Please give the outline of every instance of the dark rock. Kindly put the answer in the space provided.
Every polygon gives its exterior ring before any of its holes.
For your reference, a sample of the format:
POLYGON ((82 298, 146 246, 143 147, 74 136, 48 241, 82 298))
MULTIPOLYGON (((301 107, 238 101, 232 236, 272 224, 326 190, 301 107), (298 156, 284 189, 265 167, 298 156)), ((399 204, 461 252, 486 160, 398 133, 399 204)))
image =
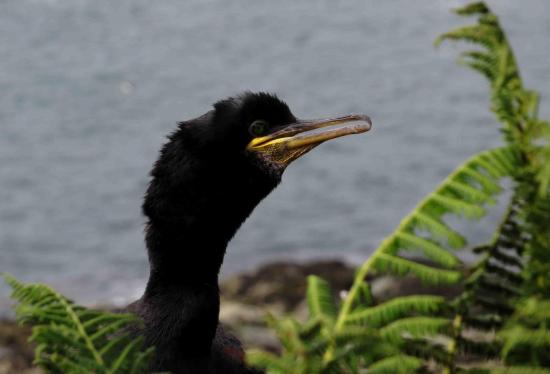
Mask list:
POLYGON ((34 346, 27 341, 32 330, 28 327, 20 326, 15 321, 9 320, 0 320, 0 374, 23 373, 39 373, 39 369, 30 369, 34 358, 34 346))
POLYGON ((277 262, 264 265, 253 271, 233 276, 224 280, 221 285, 221 294, 223 298, 237 302, 254 305, 279 305, 284 312, 293 311, 304 298, 306 293, 307 275, 316 275, 326 280, 331 286, 334 293, 338 294, 340 290, 345 290, 349 289, 353 281, 354 267, 336 260, 330 261, 317 261, 303 264, 291 262, 277 262))

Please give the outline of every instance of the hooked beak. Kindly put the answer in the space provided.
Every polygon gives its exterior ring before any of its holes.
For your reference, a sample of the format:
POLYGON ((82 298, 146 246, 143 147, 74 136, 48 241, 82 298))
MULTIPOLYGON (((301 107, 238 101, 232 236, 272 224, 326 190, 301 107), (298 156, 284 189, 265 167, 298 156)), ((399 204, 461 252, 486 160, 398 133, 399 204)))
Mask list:
POLYGON ((255 138, 248 144, 247 150, 261 154, 272 162, 285 166, 325 141, 343 136, 362 133, 371 129, 372 123, 369 116, 357 114, 347 115, 347 116, 329 119, 313 120, 301 120, 283 127, 275 128, 273 132, 265 136, 255 138))

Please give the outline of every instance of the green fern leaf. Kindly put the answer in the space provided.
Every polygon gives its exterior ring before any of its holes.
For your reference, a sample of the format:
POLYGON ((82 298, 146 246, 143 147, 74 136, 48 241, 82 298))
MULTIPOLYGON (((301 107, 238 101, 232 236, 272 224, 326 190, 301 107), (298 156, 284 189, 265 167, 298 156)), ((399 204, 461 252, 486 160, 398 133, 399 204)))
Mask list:
POLYGON ((422 338, 439 334, 450 327, 451 323, 447 318, 425 317, 410 317, 401 319, 391 323, 388 325, 380 329, 380 336, 385 339, 391 341, 400 341, 407 337, 422 338))
POLYGON ((539 348, 544 347, 550 351, 550 330, 544 329, 546 328, 529 329, 516 324, 514 327, 506 329, 500 332, 500 336, 504 339, 505 343, 501 352, 503 357, 506 358, 514 348, 520 345, 526 345, 530 347, 535 347, 539 348))
POLYGON ((490 81, 493 81, 495 78, 495 74, 494 69, 492 66, 480 61, 474 61, 466 59, 460 59, 459 62, 462 65, 468 66, 469 67, 476 71, 477 71, 484 76, 490 81))
POLYGON ((307 289, 307 300, 310 314, 310 318, 314 319, 320 317, 329 320, 333 320, 336 312, 330 288, 327 282, 321 278, 310 274, 307 279, 308 286, 307 289))
POLYGON ((473 203, 484 203, 492 205, 496 202, 493 197, 482 190, 473 187, 457 178, 459 180, 452 180, 448 182, 445 186, 445 191, 452 191, 456 195, 466 201, 469 201, 473 203))
POLYGON ((279 357, 271 353, 254 349, 251 349, 246 352, 246 361, 252 366, 264 369, 269 369, 268 372, 270 373, 283 374, 292 372, 292 368, 288 367, 288 365, 285 365, 285 361, 279 357))
POLYGON ((295 320, 291 318, 276 319, 273 315, 268 314, 268 318, 267 320, 268 326, 274 329, 284 349, 291 352, 294 351, 304 351, 305 349, 304 343, 300 337, 300 327, 299 323, 295 320))
POLYGON ((456 256, 437 244, 427 239, 404 232, 397 232, 395 239, 397 243, 396 247, 411 250, 418 249, 429 259, 439 264, 448 268, 454 268, 461 262, 456 256))
POLYGON ((443 223, 438 219, 428 214, 419 211, 414 214, 413 218, 413 222, 418 229, 423 229, 429 232, 433 235, 435 239, 440 239, 438 240, 446 239, 449 246, 453 248, 461 248, 465 246, 466 242, 463 236, 453 230, 443 223))
POLYGON ((493 50, 498 44, 501 36, 494 27, 486 25, 476 25, 472 26, 467 26, 461 27, 446 33, 437 38, 435 44, 440 45, 445 40, 456 40, 465 41, 481 45, 485 47, 489 50, 493 50))
POLYGON ((486 14, 490 12, 488 8, 485 4, 484 2, 473 2, 462 7, 455 9, 454 12, 459 15, 468 16, 478 14, 486 14))
POLYGON ((368 374, 404 374, 411 373, 423 366, 423 361, 420 359, 415 357, 402 354, 394 356, 385 358, 375 362, 368 367, 368 374))
POLYGON ((128 328, 141 324, 137 317, 129 314, 118 314, 88 309, 77 305, 45 285, 35 284, 26 285, 5 274, 5 280, 13 289, 12 297, 17 300, 16 313, 19 322, 33 325, 31 340, 37 344, 35 363, 49 372, 76 373, 89 372, 110 374, 133 373, 145 373, 153 353, 153 349, 144 349, 142 338, 132 339, 127 331, 128 328))
POLYGON ((355 311, 346 318, 346 324, 364 324, 371 328, 375 328, 394 321, 399 318, 409 315, 413 313, 428 314, 434 313, 445 307, 445 299, 439 296, 423 295, 414 295, 412 296, 404 296, 396 298, 375 306, 361 310, 355 311))
POLYGON ((461 53, 460 56, 462 60, 471 61, 477 61, 477 62, 485 64, 490 67, 494 67, 494 66, 497 62, 494 57, 494 56, 488 53, 478 50, 472 50, 470 51, 466 51, 461 53))
POLYGON ((445 196, 440 194, 435 194, 430 198, 438 204, 446 208, 446 210, 454 212, 467 218, 473 219, 477 219, 483 217, 486 211, 481 207, 477 205, 471 204, 463 200, 445 196))
POLYGON ((449 284, 456 283, 462 276, 460 272, 456 271, 439 269, 425 265, 403 258, 380 253, 376 257, 373 264, 374 268, 382 272, 389 272, 400 276, 404 276, 409 274, 417 276, 418 278, 427 283, 434 284, 449 284))
POLYGON ((489 373, 492 374, 550 374, 550 369, 538 368, 534 367, 518 366, 511 366, 507 367, 490 369, 489 373))
POLYGON ((379 334, 373 329, 369 327, 359 326, 346 326, 343 328, 334 335, 335 340, 341 347, 351 342, 355 343, 363 341, 373 343, 379 340, 379 334))
POLYGON ((496 194, 501 191, 501 187, 490 177, 485 174, 474 168, 465 168, 461 170, 460 169, 460 173, 467 178, 467 179, 477 183, 481 186, 483 191, 487 194, 496 194))

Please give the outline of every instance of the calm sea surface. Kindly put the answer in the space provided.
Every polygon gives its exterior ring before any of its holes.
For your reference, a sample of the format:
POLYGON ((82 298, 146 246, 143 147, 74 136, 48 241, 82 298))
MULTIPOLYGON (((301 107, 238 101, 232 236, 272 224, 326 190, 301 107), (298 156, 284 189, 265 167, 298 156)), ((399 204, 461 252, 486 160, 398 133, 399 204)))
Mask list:
MULTIPOLYGON (((0 271, 7 271, 24 280, 47 282, 82 303, 123 303, 140 295, 147 276, 147 263, 142 237, 143 222, 140 206, 149 170, 166 135, 178 121, 201 115, 218 99, 247 89, 273 91, 289 103, 296 116, 312 118, 363 111, 372 117, 375 127, 371 134, 345 138, 325 144, 292 165, 286 172, 282 185, 262 203, 231 242, 223 271, 226 275, 275 259, 341 258, 356 263, 365 258, 411 208, 462 160, 482 149, 501 144, 496 124, 490 114, 486 84, 479 76, 454 64, 460 46, 451 44, 435 50, 432 43, 437 34, 465 22, 448 11, 460 2, 439 0, 349 1, 243 0, 169 0, 154 2, 139 0, 0 0, 0 271)), ((516 50, 527 86, 543 92, 542 114, 550 118, 550 3, 546 0, 497 0, 490 2, 498 12, 516 50)), ((486 239, 489 229, 480 224, 472 226, 472 239, 486 239)), ((0 307, 6 304, 7 286, 0 286, 0 307)))

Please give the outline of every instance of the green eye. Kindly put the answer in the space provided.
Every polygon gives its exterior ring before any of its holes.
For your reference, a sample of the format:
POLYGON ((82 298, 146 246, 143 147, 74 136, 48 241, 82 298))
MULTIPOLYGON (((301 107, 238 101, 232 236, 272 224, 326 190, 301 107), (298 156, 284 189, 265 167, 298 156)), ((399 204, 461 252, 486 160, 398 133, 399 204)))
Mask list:
POLYGON ((269 126, 267 122, 263 120, 255 120, 249 127, 249 132, 253 137, 264 135, 267 131, 269 126))

